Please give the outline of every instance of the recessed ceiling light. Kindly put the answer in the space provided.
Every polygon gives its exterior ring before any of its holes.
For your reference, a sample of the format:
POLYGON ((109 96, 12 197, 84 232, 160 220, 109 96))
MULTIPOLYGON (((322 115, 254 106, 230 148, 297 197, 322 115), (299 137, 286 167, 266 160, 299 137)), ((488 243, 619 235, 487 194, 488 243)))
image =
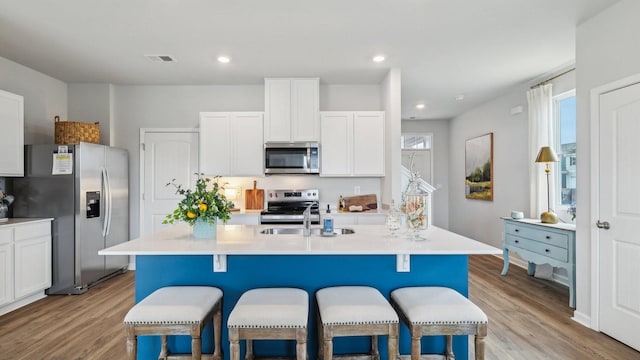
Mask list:
POLYGON ((373 61, 376 62, 383 62, 385 60, 385 56, 383 55, 377 55, 373 57, 373 61))
POLYGON ((419 103, 421 104, 417 104, 416 107, 418 109, 423 109, 425 108, 425 104, 419 103))
POLYGON ((226 56, 220 56, 217 58, 218 62, 223 63, 228 63, 230 62, 230 58, 226 56))
POLYGON ((459 101, 463 100, 465 96, 462 94, 458 95, 455 98, 455 100, 459 101))

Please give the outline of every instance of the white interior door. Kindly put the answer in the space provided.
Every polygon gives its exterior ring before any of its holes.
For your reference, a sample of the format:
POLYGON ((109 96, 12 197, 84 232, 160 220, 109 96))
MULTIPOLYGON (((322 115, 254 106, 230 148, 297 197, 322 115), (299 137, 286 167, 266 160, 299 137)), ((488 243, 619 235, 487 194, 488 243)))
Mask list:
POLYGON ((432 171, 431 150, 402 150, 401 161, 403 166, 410 170, 410 161, 411 154, 415 154, 414 157, 414 164, 422 179, 427 182, 433 186, 432 171))
POLYGON ((141 229, 141 235, 152 233, 169 226, 161 224, 168 214, 173 212, 181 198, 176 192, 175 186, 165 186, 172 180, 186 188, 194 188, 198 170, 198 134, 197 130, 175 131, 145 131, 141 139, 144 145, 143 163, 143 199, 141 204, 142 210, 143 225, 141 229))
POLYGON ((637 183, 640 178, 640 161, 638 161, 638 139, 640 139, 640 84, 636 84, 600 95, 599 131, 600 135, 599 174, 598 244, 599 266, 599 322, 601 331, 640 351, 640 282, 638 278, 640 271, 640 206, 640 188, 637 183))

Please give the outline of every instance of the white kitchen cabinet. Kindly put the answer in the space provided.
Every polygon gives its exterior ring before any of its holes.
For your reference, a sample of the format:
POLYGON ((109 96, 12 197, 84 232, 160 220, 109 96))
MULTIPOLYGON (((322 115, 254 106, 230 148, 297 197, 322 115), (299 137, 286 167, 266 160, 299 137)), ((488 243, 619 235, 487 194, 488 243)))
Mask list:
POLYGON ((384 225, 386 220, 386 213, 368 213, 346 212, 340 213, 332 214, 334 219, 334 223, 336 227, 345 227, 351 225, 384 225))
POLYGON ((0 307, 12 301, 14 297, 13 292, 14 267, 13 264, 13 251, 12 230, 8 228, 0 228, 0 307))
POLYGON ((321 112, 321 176, 344 177, 354 176, 367 177, 379 177, 384 176, 384 144, 385 140, 384 133, 384 127, 385 123, 384 112, 378 111, 344 112, 332 112, 321 112))
POLYGON ((24 97, 0 90, 0 124, 2 124, 2 141, 0 141, 0 172, 0 176, 24 176, 24 97))
POLYGON ((232 213, 230 220, 226 223, 229 225, 260 225, 260 213, 258 212, 256 213, 232 213))
POLYGON ((51 287, 52 276, 51 257, 51 219, 10 219, 9 223, 0 225, 0 268, 2 272, 0 276, 0 315, 8 312, 35 301, 45 296, 44 290, 51 287))
POLYGON ((320 134, 319 115, 319 78, 265 78, 265 102, 264 141, 319 141, 320 134))
POLYGON ((263 112, 202 112, 200 116, 200 137, 199 146, 200 172, 206 175, 235 176, 264 176, 263 159, 263 112))
POLYGON ((51 226, 50 222, 41 222, 28 225, 18 226, 14 228, 14 277, 15 275, 14 294, 15 298, 21 298, 44 289, 51 287, 51 226))

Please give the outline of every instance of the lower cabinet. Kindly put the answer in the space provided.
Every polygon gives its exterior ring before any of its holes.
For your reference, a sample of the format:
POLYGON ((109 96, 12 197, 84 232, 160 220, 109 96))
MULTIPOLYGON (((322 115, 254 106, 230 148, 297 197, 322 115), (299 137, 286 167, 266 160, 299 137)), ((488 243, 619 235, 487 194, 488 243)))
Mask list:
POLYGON ((0 276, 0 315, 13 310, 44 297, 44 290, 51 286, 51 219, 44 220, 21 221, 0 226, 0 268, 2 272, 0 276))
POLYGON ((260 225, 260 213, 232 213, 230 220, 226 223, 229 225, 260 225))
POLYGON ((386 214, 382 213, 340 213, 334 214, 332 213, 334 220, 334 225, 338 227, 342 226, 353 225, 384 225, 386 218, 386 214))

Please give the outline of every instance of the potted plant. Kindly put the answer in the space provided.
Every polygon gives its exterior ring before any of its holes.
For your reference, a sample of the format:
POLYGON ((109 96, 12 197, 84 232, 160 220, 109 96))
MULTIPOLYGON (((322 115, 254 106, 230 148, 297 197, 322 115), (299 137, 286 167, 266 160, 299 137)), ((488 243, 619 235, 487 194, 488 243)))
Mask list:
POLYGON ((219 185, 219 180, 220 176, 216 176, 212 179, 196 173, 198 177, 195 184, 195 189, 185 189, 181 184, 176 184, 174 179, 165 186, 173 185, 176 189, 176 194, 184 195, 184 199, 178 203, 178 207, 172 213, 167 215, 162 224, 172 224, 176 221, 183 221, 193 226, 193 236, 199 238, 216 238, 216 227, 218 219, 222 220, 225 224, 230 218, 230 210, 233 206, 232 202, 226 199, 224 192, 224 185, 219 185))

